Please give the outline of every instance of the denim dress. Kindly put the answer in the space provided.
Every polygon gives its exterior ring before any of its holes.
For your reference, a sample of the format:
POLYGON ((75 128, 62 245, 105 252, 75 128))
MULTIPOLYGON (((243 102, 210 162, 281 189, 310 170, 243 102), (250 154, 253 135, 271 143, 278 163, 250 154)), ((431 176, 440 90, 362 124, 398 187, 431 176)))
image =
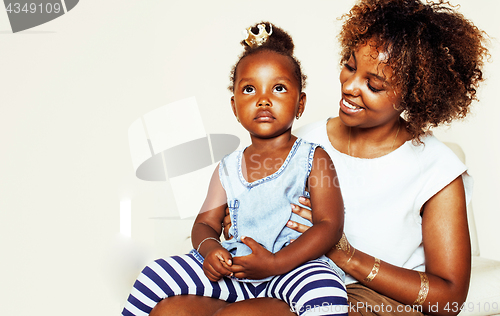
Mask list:
MULTIPOLYGON (((270 252, 275 253, 291 243, 289 242, 302 234, 285 226, 289 219, 312 227, 311 222, 291 212, 291 203, 299 205, 298 198, 302 196, 310 197, 305 189, 312 166, 315 149, 320 145, 307 142, 299 138, 295 142, 286 159, 278 170, 273 174, 250 183, 245 180, 242 170, 242 155, 244 150, 236 151, 224 157, 220 163, 219 172, 220 181, 226 192, 228 205, 232 224, 229 230, 229 236, 234 238, 222 242, 222 246, 230 252, 234 258, 251 254, 251 249, 240 240, 242 236, 251 237, 270 252)), ((330 259, 323 255, 319 259, 328 263, 338 274, 343 280, 344 272, 333 263, 330 259)), ((269 277, 258 281, 267 281, 273 277, 269 277)), ((241 281, 257 281, 245 279, 241 281)))

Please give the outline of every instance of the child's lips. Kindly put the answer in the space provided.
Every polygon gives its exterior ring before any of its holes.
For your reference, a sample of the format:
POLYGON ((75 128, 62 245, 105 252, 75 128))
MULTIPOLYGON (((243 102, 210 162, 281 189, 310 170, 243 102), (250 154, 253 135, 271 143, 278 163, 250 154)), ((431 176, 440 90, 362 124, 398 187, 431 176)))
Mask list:
POLYGON ((275 119, 271 112, 267 110, 263 110, 263 111, 258 112, 254 120, 264 122, 271 121, 275 119))

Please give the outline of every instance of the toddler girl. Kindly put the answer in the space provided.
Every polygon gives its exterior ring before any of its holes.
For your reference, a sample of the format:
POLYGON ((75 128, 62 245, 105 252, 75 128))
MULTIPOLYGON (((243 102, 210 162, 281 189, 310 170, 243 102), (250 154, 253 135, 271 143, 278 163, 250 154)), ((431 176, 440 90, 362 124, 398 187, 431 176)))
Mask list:
POLYGON ((344 273, 324 254, 340 240, 343 229, 343 201, 336 180, 335 169, 327 153, 316 144, 306 142, 292 135, 291 130, 294 118, 299 119, 304 110, 307 96, 302 90, 306 82, 300 64, 293 55, 293 42, 288 34, 276 26, 263 22, 247 30, 247 37, 242 43, 246 50, 232 70, 231 105, 236 118, 250 134, 252 144, 243 150, 236 151, 224 157, 212 176, 206 199, 192 229, 193 250, 186 255, 157 260, 144 269, 136 282, 123 311, 123 315, 148 315, 159 301, 170 296, 189 294, 217 298, 230 303, 256 297, 271 297, 284 300, 297 315, 320 315, 347 314, 347 298, 343 281, 344 273), (291 203, 297 204, 299 196, 310 196, 314 212, 312 219, 314 225, 303 235, 285 226, 289 220, 312 224, 291 212, 291 203), (220 243, 219 238, 226 207, 230 210, 231 221, 230 238, 220 243))

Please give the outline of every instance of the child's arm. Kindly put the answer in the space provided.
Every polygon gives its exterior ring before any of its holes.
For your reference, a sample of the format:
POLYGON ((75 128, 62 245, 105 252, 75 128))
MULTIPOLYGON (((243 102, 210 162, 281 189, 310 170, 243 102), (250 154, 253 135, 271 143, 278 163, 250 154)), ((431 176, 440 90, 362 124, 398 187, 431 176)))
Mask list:
POLYGON ((273 255, 249 237, 244 238, 243 242, 252 248, 252 254, 247 256, 234 258, 232 270, 237 278, 245 277, 252 279, 258 279, 273 275, 283 274, 308 261, 319 257, 327 252, 340 240, 343 231, 344 215, 344 206, 335 169, 329 155, 321 148, 317 148, 308 182, 308 186, 311 197, 311 203, 313 210, 313 226, 305 232, 296 240, 273 255))
POLYGON ((191 235, 193 247, 198 250, 201 255, 205 258, 203 265, 203 269, 207 277, 212 281, 218 281, 222 276, 232 274, 227 268, 231 265, 231 254, 221 246, 218 241, 222 228, 221 223, 225 214, 225 210, 227 206, 226 194, 220 182, 219 175, 219 167, 217 167, 212 176, 209 187, 206 199, 194 223, 191 235))

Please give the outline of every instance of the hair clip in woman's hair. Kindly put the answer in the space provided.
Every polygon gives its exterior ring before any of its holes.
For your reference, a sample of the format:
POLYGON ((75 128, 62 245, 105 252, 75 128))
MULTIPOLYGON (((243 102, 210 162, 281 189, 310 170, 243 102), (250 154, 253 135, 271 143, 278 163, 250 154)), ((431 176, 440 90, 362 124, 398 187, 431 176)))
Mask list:
POLYGON ((255 48, 260 46, 266 42, 271 34, 272 34, 272 27, 271 23, 269 26, 270 28, 270 32, 268 33, 265 28, 265 24, 259 24, 257 26, 259 30, 258 34, 254 34, 251 30, 250 26, 245 32, 245 37, 246 35, 245 41, 251 48, 255 48))

